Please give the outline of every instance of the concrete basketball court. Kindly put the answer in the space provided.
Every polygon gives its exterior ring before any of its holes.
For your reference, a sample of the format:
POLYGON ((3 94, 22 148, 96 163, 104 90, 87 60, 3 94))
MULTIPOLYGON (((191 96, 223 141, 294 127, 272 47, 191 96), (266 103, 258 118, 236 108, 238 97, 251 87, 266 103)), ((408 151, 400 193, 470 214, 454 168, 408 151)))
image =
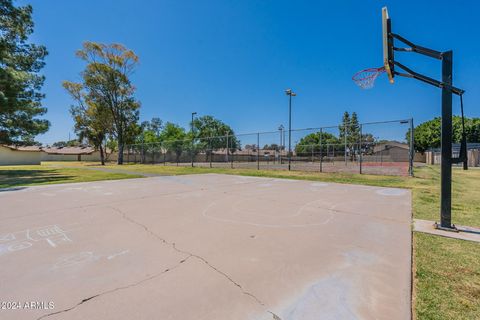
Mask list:
POLYGON ((0 319, 273 319, 277 320, 310 319, 410 319, 411 271, 411 196, 408 190, 304 181, 208 174, 171 177, 163 177, 32 187, 0 192, 2 207, 0 214, 0 296, 2 301, 20 302, 22 310, 0 310, 0 319))

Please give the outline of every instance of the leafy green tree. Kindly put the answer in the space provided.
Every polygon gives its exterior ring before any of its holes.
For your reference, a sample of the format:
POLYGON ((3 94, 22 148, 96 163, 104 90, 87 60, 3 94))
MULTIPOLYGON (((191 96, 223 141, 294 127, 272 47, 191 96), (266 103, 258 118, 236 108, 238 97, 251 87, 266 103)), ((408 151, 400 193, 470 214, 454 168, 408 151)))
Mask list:
POLYGON ((350 123, 348 127, 348 136, 347 140, 350 146, 351 147, 352 147, 358 144, 360 139, 360 126, 356 112, 353 112, 351 116, 350 123))
POLYGON ((196 143, 196 148, 202 148, 207 150, 207 154, 211 154, 211 150, 227 148, 228 143, 228 148, 227 152, 233 153, 240 148, 240 143, 235 134, 232 128, 220 120, 208 115, 197 118, 193 121, 194 133, 194 140, 196 143))
POLYGON ((104 44, 92 42, 85 42, 82 49, 77 51, 77 56, 88 64, 85 69, 81 74, 83 81, 83 87, 90 101, 96 105, 106 109, 110 112, 112 121, 111 129, 110 133, 116 138, 118 147, 118 155, 117 164, 123 164, 123 151, 125 144, 133 143, 140 130, 138 124, 140 103, 134 98, 135 88, 131 82, 130 77, 138 64, 138 58, 133 51, 119 44, 104 44))
POLYGON ((339 144, 339 139, 332 134, 327 132, 315 132, 317 133, 312 133, 306 136, 302 137, 297 145, 296 144, 295 150, 296 154, 301 155, 307 155, 311 154, 313 149, 313 153, 320 153, 321 149, 324 153, 327 149, 326 144, 334 145, 339 144), (321 141, 322 148, 320 148, 320 139, 321 141))
POLYGON ((371 133, 362 133, 362 142, 361 146, 362 152, 366 153, 364 154, 369 154, 373 153, 373 150, 376 143, 378 142, 371 133))
POLYGON ((165 148, 167 152, 173 152, 176 156, 176 162, 178 162, 181 155, 184 149, 188 148, 191 143, 189 139, 187 139, 187 134, 185 131, 185 129, 176 124, 169 122, 167 122, 163 128, 161 132, 159 137, 163 147, 165 148))
POLYGON ((480 143, 480 118, 472 118, 468 119, 468 117, 465 122, 466 122, 465 127, 467 142, 474 143, 480 143))
POLYGON ((341 125, 339 125, 339 140, 343 142, 344 140, 345 142, 345 136, 346 134, 348 139, 349 130, 350 132, 349 128, 351 121, 349 112, 345 111, 343 115, 341 125))
MULTIPOLYGON (((441 117, 436 117, 433 119, 422 123, 415 127, 414 132, 414 149, 418 152, 424 152, 432 148, 439 148, 441 145, 441 117)), ((465 118, 465 130, 467 143, 476 143, 480 142, 480 118, 465 118)), ((453 116, 452 121, 452 125, 453 133, 452 137, 453 143, 460 143, 462 138, 462 124, 460 116, 453 116)), ((406 135, 407 142, 409 141, 410 135, 410 131, 408 131, 406 135)))
POLYGON ((45 65, 44 61, 47 51, 44 46, 28 43, 28 38, 33 32, 32 9, 31 5, 16 7, 12 4, 12 0, 0 0, 0 143, 31 144, 35 136, 47 131, 50 124, 47 120, 38 118, 46 113, 47 109, 41 105, 41 101, 44 96, 40 91, 45 79, 39 72, 45 65))
POLYGON ((76 147, 81 145, 80 141, 77 139, 72 139, 74 140, 62 141, 58 141, 53 143, 52 146, 57 148, 70 147, 76 147))
POLYGON ((139 134, 135 140, 135 144, 140 148, 141 154, 142 163, 144 163, 146 153, 150 152, 154 152, 159 149, 161 140, 160 136, 163 125, 162 120, 154 117, 151 121, 143 121, 139 127, 139 134))
MULTIPOLYGON (((360 138, 360 126, 356 112, 354 112, 350 115, 347 111, 345 111, 342 119, 342 123, 339 127, 339 143, 342 144, 341 150, 343 150, 346 142, 347 147, 351 150, 353 150, 358 146, 360 138)), ((352 153, 352 157, 355 155, 352 153)))
MULTIPOLYGON (((356 112, 354 112, 350 115, 347 111, 345 111, 342 119, 342 123, 339 127, 339 150, 344 150, 346 146, 351 152, 349 156, 353 159, 356 155, 355 150, 359 148, 360 138, 360 126, 356 112)), ((362 142, 364 142, 363 137, 362 133, 362 142)))
POLYGON ((112 139, 114 138, 110 135, 109 135, 106 140, 105 145, 105 159, 108 160, 110 155, 111 155, 117 151, 118 149, 118 145, 116 139, 112 139), (108 152, 109 151, 111 152, 108 152))
POLYGON ((141 127, 141 133, 139 137, 137 137, 137 143, 153 144, 161 142, 160 136, 162 132, 163 127, 163 123, 161 119, 153 117, 151 121, 146 121, 142 122, 141 127))
POLYGON ((104 104, 100 104, 93 94, 84 92, 87 85, 83 84, 64 81, 63 85, 72 98, 77 104, 70 106, 70 112, 75 122, 74 127, 75 131, 78 136, 80 141, 87 140, 88 144, 93 146, 100 151, 101 164, 105 166, 106 150, 105 142, 112 129, 112 118, 111 114, 104 104))

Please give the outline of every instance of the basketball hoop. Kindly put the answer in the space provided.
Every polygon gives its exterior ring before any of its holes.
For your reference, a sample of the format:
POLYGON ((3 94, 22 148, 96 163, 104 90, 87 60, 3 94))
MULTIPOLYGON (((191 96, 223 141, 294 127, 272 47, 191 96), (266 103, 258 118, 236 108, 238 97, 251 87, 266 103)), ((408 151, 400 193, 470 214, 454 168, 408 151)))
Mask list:
POLYGON ((377 77, 381 74, 385 72, 386 72, 385 67, 380 67, 378 68, 370 68, 362 70, 356 73, 352 78, 352 79, 360 88, 364 89, 368 89, 372 88, 377 77))

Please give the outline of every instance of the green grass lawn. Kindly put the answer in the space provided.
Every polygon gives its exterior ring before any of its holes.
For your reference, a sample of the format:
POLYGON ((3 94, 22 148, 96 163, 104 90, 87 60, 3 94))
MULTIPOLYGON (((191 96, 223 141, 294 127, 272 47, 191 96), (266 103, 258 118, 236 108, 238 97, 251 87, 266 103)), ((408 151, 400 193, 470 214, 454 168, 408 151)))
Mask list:
POLYGON ((69 167, 59 167, 42 165, 38 166, 0 166, 0 188, 4 188, 24 186, 65 183, 120 179, 143 177, 140 175, 135 175, 118 172, 106 172, 87 169, 80 166, 71 168, 69 167))
POLYGON ((415 274, 414 282, 415 286, 414 297, 414 306, 417 319, 480 319, 480 243, 452 239, 415 232, 414 237, 415 262, 414 266, 415 274))
MULTIPOLYGON (((439 215, 439 185, 440 169, 437 165, 415 168, 415 178, 406 177, 329 173, 297 172, 244 169, 198 168, 155 165, 113 165, 101 166, 97 163, 84 163, 68 162, 54 163, 50 162, 39 166, 0 167, 0 187, 22 186, 27 185, 116 179, 138 177, 143 174, 173 175, 215 173, 321 181, 405 188, 411 189, 413 198, 413 214, 416 219, 437 220, 439 215), (99 171, 100 166, 103 171, 99 171)), ((480 244, 471 242, 435 236, 414 232, 414 314, 417 319, 480 319, 480 244)), ((453 220, 456 224, 480 227, 480 169, 465 170, 453 169, 453 206, 452 210, 453 220)))

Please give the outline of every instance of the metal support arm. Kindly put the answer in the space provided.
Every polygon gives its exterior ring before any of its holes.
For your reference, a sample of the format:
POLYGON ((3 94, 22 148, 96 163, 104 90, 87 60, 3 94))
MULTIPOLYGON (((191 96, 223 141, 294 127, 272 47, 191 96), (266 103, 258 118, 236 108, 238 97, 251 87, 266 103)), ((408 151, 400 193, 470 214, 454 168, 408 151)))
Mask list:
POLYGON ((398 51, 402 51, 415 52, 431 57, 440 60, 444 59, 443 58, 443 53, 435 50, 416 45, 408 40, 397 34, 391 33, 391 37, 395 38, 411 47, 409 48, 394 48, 394 50, 398 51))
POLYGON ((442 82, 421 74, 415 72, 409 68, 402 64, 396 61, 393 63, 400 68, 406 71, 408 73, 404 73, 396 72, 395 70, 395 75, 401 76, 409 78, 413 78, 440 88, 443 88, 451 90, 454 94, 461 96, 465 91, 462 89, 457 88, 442 82))

